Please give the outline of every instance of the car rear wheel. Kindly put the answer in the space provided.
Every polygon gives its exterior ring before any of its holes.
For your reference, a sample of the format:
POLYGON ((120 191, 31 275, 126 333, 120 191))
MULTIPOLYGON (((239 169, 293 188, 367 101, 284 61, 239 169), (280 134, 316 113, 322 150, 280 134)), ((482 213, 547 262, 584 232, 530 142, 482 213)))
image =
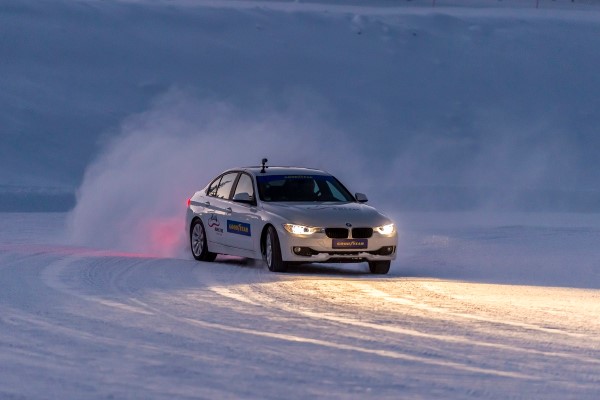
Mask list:
POLYGON ((373 274, 387 274, 389 271, 391 263, 391 261, 387 260, 389 261, 372 261, 368 263, 369 265, 370 272, 373 274))
POLYGON ((278 236, 274 227, 269 226, 265 237, 264 252, 264 258, 266 263, 269 270, 273 272, 285 272, 286 268, 286 264, 282 259, 281 249, 279 241, 278 236))
POLYGON ((202 261, 206 261, 211 262, 215 260, 217 254, 208 251, 207 241, 206 237, 206 233, 204 227, 202 223, 199 219, 193 221, 190 231, 190 241, 192 253, 193 257, 197 260, 202 261))

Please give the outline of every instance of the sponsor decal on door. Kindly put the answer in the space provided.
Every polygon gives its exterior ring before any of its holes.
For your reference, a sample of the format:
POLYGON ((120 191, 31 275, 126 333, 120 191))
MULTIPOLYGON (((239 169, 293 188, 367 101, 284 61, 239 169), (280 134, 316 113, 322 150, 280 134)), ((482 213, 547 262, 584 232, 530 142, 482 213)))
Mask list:
POLYGON ((227 221, 227 232, 246 236, 251 236, 251 228, 250 224, 245 223, 236 221, 228 220, 227 221))
POLYGON ((214 231, 218 233, 219 235, 223 233, 223 229, 221 228, 220 227, 220 222, 215 214, 211 214, 210 218, 208 220, 208 226, 214 229, 214 231))

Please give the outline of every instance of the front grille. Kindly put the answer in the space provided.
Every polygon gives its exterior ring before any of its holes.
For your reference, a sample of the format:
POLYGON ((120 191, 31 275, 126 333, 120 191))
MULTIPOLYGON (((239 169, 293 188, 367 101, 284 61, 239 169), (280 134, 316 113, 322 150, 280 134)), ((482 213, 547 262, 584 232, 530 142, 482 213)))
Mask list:
POLYGON ((353 228, 352 231, 352 237, 355 238, 361 238, 361 239, 365 238, 369 238, 371 237, 373 233, 373 229, 371 228, 353 228))
POLYGON ((348 229, 344 228, 327 228, 326 227, 325 232, 328 238, 343 239, 348 238, 348 229))

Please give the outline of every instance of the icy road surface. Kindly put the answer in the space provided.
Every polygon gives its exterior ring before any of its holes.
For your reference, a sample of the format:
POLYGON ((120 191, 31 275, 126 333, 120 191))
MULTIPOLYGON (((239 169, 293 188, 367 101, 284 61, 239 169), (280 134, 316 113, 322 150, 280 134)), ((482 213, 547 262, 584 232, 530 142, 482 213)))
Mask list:
MULTIPOLYGON (((593 271, 589 272, 587 289, 513 284, 485 283, 484 272, 468 283, 469 266, 460 267, 461 253, 484 270, 500 260, 502 252, 518 253, 517 243, 530 250, 533 261, 560 248, 562 253, 587 254, 576 243, 597 243, 600 229, 591 226, 562 228, 521 226, 501 227, 491 223, 468 229, 468 224, 452 228, 432 224, 406 234, 405 255, 393 265, 391 276, 377 277, 366 274, 366 266, 299 267, 286 274, 269 273, 264 267, 241 259, 224 259, 211 264, 182 259, 158 259, 136 254, 87 250, 59 244, 64 215, 58 214, 3 214, 0 223, 0 399, 192 399, 397 398, 597 399, 600 392, 600 300, 593 271), (449 272, 466 274, 462 280, 444 278, 449 272)), ((563 275, 581 274, 577 265, 564 265, 563 275)), ((597 249, 591 249, 586 259, 598 266, 597 249)))

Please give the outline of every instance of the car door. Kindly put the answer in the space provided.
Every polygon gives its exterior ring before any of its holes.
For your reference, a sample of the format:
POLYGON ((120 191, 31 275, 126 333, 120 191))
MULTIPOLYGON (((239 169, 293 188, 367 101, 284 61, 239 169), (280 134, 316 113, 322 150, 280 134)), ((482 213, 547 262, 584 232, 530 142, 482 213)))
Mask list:
POLYGON ((252 252, 254 251, 254 245, 257 240, 257 235, 260 235, 260 223, 261 219, 256 206, 255 188, 251 176, 245 173, 241 173, 232 194, 231 211, 230 217, 227 220, 227 227, 228 241, 232 246, 252 252))
POLYGON ((207 209, 210 210, 206 215, 205 226, 207 232, 208 240, 221 245, 229 245, 226 225, 231 213, 231 200, 230 202, 231 191, 239 173, 240 172, 232 172, 224 174, 213 182, 207 192, 207 201, 208 199, 207 209))

